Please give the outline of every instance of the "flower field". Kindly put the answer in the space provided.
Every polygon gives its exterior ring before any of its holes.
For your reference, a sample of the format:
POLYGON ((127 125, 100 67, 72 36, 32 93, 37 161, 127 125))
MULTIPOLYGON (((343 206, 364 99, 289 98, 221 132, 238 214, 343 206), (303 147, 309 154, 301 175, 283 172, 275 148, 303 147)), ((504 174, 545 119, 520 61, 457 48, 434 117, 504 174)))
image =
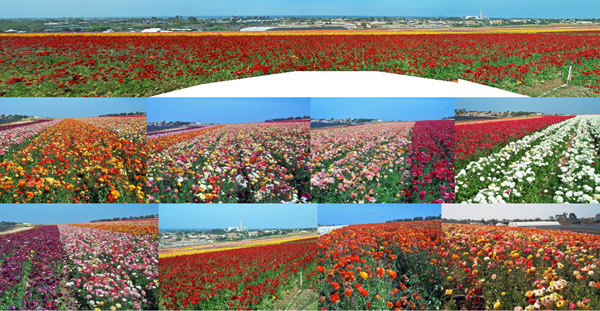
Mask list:
POLYGON ((600 300, 598 294, 600 279, 596 273, 599 263, 600 236, 561 231, 473 225, 443 224, 446 237, 441 253, 442 262, 443 308, 449 310, 472 309, 529 310, 554 310, 585 309, 596 310, 600 308, 600 300))
POLYGON ((542 117, 534 117, 526 119, 489 121, 480 123, 459 123, 455 125, 456 161, 457 170, 465 167, 468 162, 475 160, 483 156, 488 156, 506 145, 508 142, 518 140, 531 133, 542 129, 552 124, 563 121, 573 116, 546 116, 542 117))
MULTIPOLYGON (((458 202, 479 203, 545 203, 549 202, 564 203, 598 203, 600 199, 600 177, 597 173, 600 168, 598 158, 596 145, 600 138, 600 116, 587 116, 564 117, 563 122, 559 119, 550 120, 528 119, 519 122, 534 123, 530 129, 535 130, 519 139, 498 139, 498 145, 480 148, 480 155, 489 150, 495 151, 468 163, 457 173, 456 196, 458 202)), ((487 139, 484 133, 482 140, 487 139)), ((468 153, 462 153, 459 157, 463 156, 468 153)), ((462 133, 460 127, 457 133, 462 133)))
POLYGON ((22 309, 86 309, 90 310, 157 309, 158 273, 158 243, 152 235, 133 235, 70 225, 50 225, 37 227, 29 230, 0 236, 0 308, 5 310, 22 309))
POLYGON ((317 244, 314 240, 279 244, 209 252, 197 254, 160 258, 160 308, 169 310, 178 309, 205 310, 245 310, 258 309, 263 310, 274 309, 273 305, 288 291, 307 290, 314 288, 316 275, 315 262, 317 244), (301 287, 300 277, 303 281, 301 287))
POLYGON ((89 118, 56 120, 10 128, 6 141, 11 144, 0 155, 0 203, 49 203, 144 202, 145 198, 143 186, 146 178, 146 155, 144 150, 145 116, 117 118, 89 118))
POLYGON ((305 203, 310 199, 309 188, 309 174, 310 168, 309 121, 296 121, 294 122, 274 122, 239 124, 232 124, 165 134, 148 138, 148 148, 149 152, 147 190, 149 202, 172 203, 176 202, 217 203, 276 202, 305 203))
POLYGON ((150 96, 200 84, 283 72, 319 70, 366 71, 382 71, 445 80, 463 79, 529 95, 539 95, 566 81, 569 67, 573 65, 573 79, 569 84, 590 90, 585 96, 600 92, 600 36, 598 31, 578 31, 559 29, 533 29, 529 31, 500 32, 442 33, 339 32, 331 33, 316 32, 249 34, 163 34, 155 35, 133 34, 96 34, 6 35, 0 36, 0 63, 3 69, 0 73, 0 96, 98 96, 121 97, 150 96))
POLYGON ((364 203, 421 202, 451 203, 454 197, 454 143, 453 120, 439 121, 391 122, 353 126, 316 129, 311 131, 311 165, 312 169, 311 184, 311 193, 314 202, 331 203, 364 203))
POLYGON ((441 307, 440 277, 438 251, 443 239, 440 221, 426 221, 424 222, 397 222, 378 224, 352 225, 337 229, 319 237, 318 275, 319 307, 323 310, 378 310, 423 309, 434 310, 441 307))

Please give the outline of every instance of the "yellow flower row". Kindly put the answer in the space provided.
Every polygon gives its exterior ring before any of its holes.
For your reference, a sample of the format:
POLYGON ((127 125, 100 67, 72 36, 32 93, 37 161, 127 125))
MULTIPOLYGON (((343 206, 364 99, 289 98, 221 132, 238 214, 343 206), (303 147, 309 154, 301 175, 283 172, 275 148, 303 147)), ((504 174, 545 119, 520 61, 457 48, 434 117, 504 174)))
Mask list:
POLYGON ((541 28, 521 29, 508 28, 506 29, 490 29, 474 30, 457 28, 453 31, 444 29, 436 30, 394 31, 365 31, 357 30, 325 31, 288 31, 266 32, 188 32, 154 33, 23 33, 11 34, 1 33, 0 37, 10 37, 14 36, 21 37, 56 36, 104 36, 108 37, 119 36, 299 36, 322 35, 398 35, 449 34, 481 34, 504 33, 545 33, 568 32, 595 32, 600 31, 600 28, 577 28, 569 27, 561 28, 545 27, 547 28, 539 27, 541 28))

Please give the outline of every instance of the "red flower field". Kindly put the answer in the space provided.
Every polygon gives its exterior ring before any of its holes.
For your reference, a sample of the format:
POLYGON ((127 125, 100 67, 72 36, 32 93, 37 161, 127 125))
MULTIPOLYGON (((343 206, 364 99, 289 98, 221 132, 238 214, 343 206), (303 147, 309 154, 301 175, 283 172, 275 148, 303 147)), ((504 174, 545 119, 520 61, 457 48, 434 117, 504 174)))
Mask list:
POLYGON ((160 305, 161 309, 226 310, 273 309, 273 303, 287 290, 299 286, 299 277, 303 278, 303 288, 313 288, 316 276, 315 261, 317 244, 315 240, 217 251, 163 258, 159 258, 160 274, 160 305))
POLYGON ((463 79, 529 95, 539 95, 566 81, 569 67, 573 65, 573 79, 570 84, 581 89, 582 96, 590 96, 600 92, 600 36, 598 31, 582 31, 546 30, 542 32, 538 30, 509 33, 486 32, 456 33, 352 33, 344 32, 330 33, 308 32, 249 35, 228 33, 192 35, 188 34, 160 35, 121 34, 117 35, 85 34, 51 35, 0 35, 0 96, 100 96, 119 97, 155 95, 199 84, 291 71, 382 71, 445 80, 463 79))

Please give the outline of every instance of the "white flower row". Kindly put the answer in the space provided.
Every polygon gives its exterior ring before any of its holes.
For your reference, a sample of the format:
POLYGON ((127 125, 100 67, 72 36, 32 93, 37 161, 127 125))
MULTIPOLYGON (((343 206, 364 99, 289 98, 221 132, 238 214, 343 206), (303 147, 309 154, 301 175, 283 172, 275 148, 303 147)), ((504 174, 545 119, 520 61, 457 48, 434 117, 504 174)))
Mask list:
POLYGON ((558 203, 597 203, 600 199, 600 175, 596 173, 594 166, 597 161, 597 156, 594 144, 594 139, 600 138, 600 118, 592 116, 581 116, 581 126, 577 129, 570 148, 563 152, 563 157, 568 159, 564 166, 560 167, 562 173, 558 176, 562 184, 555 192, 554 201, 558 203))

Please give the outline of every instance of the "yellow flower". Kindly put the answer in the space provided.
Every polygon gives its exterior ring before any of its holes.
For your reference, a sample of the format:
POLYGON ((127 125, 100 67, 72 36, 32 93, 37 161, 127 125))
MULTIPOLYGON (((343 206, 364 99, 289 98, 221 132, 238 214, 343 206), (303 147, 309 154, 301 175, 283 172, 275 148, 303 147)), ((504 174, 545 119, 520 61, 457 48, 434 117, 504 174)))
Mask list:
POLYGON ((120 303, 117 303, 116 306, 116 308, 121 308, 122 307, 120 303))
POLYGON ((453 289, 446 289, 445 294, 447 295, 451 295, 453 293, 453 289))
POLYGON ((500 309, 501 307, 501 302, 498 300, 494 303, 493 308, 496 309, 500 309))
POLYGON ((368 274, 363 271, 362 273, 361 271, 359 275, 364 279, 367 279, 368 278, 368 274))

